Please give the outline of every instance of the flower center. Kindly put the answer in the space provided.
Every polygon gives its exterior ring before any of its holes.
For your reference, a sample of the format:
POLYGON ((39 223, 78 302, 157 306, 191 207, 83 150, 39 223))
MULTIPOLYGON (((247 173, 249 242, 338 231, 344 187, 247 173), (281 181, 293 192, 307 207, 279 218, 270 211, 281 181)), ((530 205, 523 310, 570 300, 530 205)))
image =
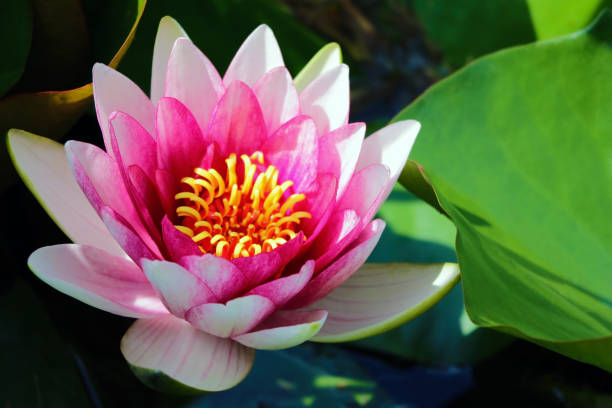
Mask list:
POLYGON ((192 238, 198 245, 203 253, 211 253, 227 259, 252 256, 264 252, 268 252, 294 238, 298 234, 301 219, 311 217, 310 213, 303 211, 293 211, 294 205, 305 199, 305 195, 300 193, 285 195, 286 191, 294 184, 291 180, 279 184, 277 168, 272 165, 264 166, 264 154, 258 151, 249 156, 245 154, 239 156, 244 165, 244 175, 240 184, 237 172, 237 156, 233 152, 225 160, 227 167, 225 178, 215 169, 194 168, 195 177, 186 177, 181 180, 186 190, 174 195, 177 202, 176 212, 179 217, 180 224, 174 227, 192 238))

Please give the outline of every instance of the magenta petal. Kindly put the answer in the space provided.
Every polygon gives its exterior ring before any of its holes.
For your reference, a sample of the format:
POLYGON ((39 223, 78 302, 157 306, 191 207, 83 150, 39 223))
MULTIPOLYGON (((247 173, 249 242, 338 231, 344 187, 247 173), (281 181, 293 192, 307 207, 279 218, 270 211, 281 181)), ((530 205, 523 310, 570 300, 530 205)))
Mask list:
POLYGON ((365 134, 365 124, 361 123, 351 123, 326 134, 319 139, 319 172, 329 172, 335 175, 338 180, 338 185, 337 198, 340 198, 344 192, 354 172, 365 134))
POLYGON ((342 256, 320 273, 306 285, 304 289, 287 304, 286 308, 299 308, 307 306, 331 293, 334 289, 340 285, 362 266, 375 247, 384 229, 385 225, 384 221, 379 219, 371 221, 351 246, 342 256))
MULTIPOLYGON (((145 173, 148 177, 153 178, 155 170, 157 166, 157 147, 154 139, 135 119, 124 113, 116 111, 110 116, 110 129, 116 138, 118 147, 125 168, 135 165, 139 166, 145 173)), ((107 152, 117 159, 113 148, 107 152)))
POLYGON ((129 180, 134 188, 134 192, 138 195, 138 200, 149 212, 156 227, 160 224, 161 220, 164 215, 164 210, 161 203, 156 186, 140 167, 135 165, 128 167, 127 172, 129 180))
POLYGON ((307 116, 298 116, 282 126, 271 136, 267 140, 263 147, 263 152, 268 163, 274 165, 279 171, 279 180, 293 180, 293 190, 300 193, 315 180, 317 176, 318 146, 318 138, 315 123, 307 116))
POLYGON ((128 224, 123 218, 110 207, 101 207, 100 215, 104 223, 111 234, 127 254, 138 264, 141 259, 153 259, 162 258, 156 247, 153 251, 128 224))
POLYGON ((194 306, 205 303, 218 301, 216 297, 203 281, 196 276, 176 263, 164 261, 155 261, 143 260, 141 264, 144 272, 146 276, 164 302, 166 306, 171 313, 179 317, 184 317, 186 311, 194 306))
POLYGON ((273 302, 276 308, 280 308, 302 290, 305 285, 309 282, 314 272, 314 262, 310 260, 303 265, 299 272, 294 274, 273 280, 260 286, 256 287, 247 293, 249 295, 253 294, 263 296, 267 298, 273 302))
POLYGON ((166 215, 162 220, 162 232, 163 240, 169 259, 178 262, 182 257, 187 256, 194 255, 201 256, 202 252, 196 243, 188 236, 176 228, 166 215))
POLYGON ((294 117, 299 115, 299 99, 291 75, 285 67, 281 66, 273 69, 266 73, 254 86, 253 90, 259 101, 263 114, 267 129, 268 134, 273 134, 280 126, 294 117))
POLYGON ((261 109, 254 93, 246 84, 240 81, 234 81, 228 87, 226 92, 220 100, 216 108, 208 130, 208 137, 217 144, 222 154, 226 156, 232 153, 249 155, 260 148, 267 135, 266 127, 261 109))
POLYGON ((309 310, 307 311, 278 311, 272 315, 261 324, 250 332, 233 337, 234 340, 249 347, 265 350, 277 350, 296 346, 306 341, 316 335, 323 326, 327 317, 327 311, 323 310, 309 310))
POLYGON ((336 202, 335 202, 337 182, 336 177, 331 174, 326 173, 324 174, 319 174, 316 180, 303 192, 306 196, 305 200, 297 204, 294 209, 296 211, 308 211, 311 215, 311 219, 302 219, 301 224, 307 236, 307 241, 305 245, 308 246, 318 235, 327 222, 336 202))
POLYGON ((65 244, 40 248, 33 253, 28 260, 28 265, 36 275, 44 281, 58 290, 94 307, 119 315, 133 318, 156 316, 168 313, 140 269, 132 262, 91 246, 74 244, 65 244))
POLYGON ((180 263, 193 274, 201 279, 211 290, 216 296, 219 302, 224 302, 245 291, 247 287, 247 281, 243 272, 226 259, 209 254, 201 255, 195 256, 189 256, 181 258, 180 263))
POLYGON ((128 78, 117 71, 103 64, 96 63, 93 68, 93 91, 94 99, 98 121, 101 129, 107 151, 111 152, 109 125, 110 127, 109 118, 114 111, 119 111, 124 112, 132 117, 142 125, 150 135, 155 135, 155 113, 153 105, 141 89, 128 78))
POLYGON ((159 168, 170 171, 176 178, 180 178, 192 175, 194 169, 199 163, 205 152, 206 142, 202 133, 192 113, 179 100, 169 97, 164 97, 159 100, 157 110, 158 162, 159 168))
POLYGON ((304 236, 301 231, 297 236, 286 243, 269 252, 263 252, 254 256, 237 258, 230 261, 243 272, 248 281, 248 284, 252 287, 266 281, 278 273, 282 272, 283 268, 298 254, 303 244, 304 236))
POLYGON ((225 338, 241 334, 249 331, 274 311, 274 304, 268 299, 262 296, 252 295, 232 299, 225 304, 217 303, 208 303, 199 305, 192 308, 185 314, 186 320, 196 327, 210 334, 220 337, 225 338))
POLYGON ((176 200, 173 198, 178 191, 178 183, 175 177, 168 170, 157 169, 155 173, 155 183, 162 207, 166 215, 173 221, 176 217, 175 209, 176 207, 176 200))
MULTIPOLYGON (((355 230, 360 221, 359 215, 351 209, 339 211, 332 213, 325 226, 311 246, 308 250, 308 257, 316 260, 320 263, 317 265, 319 270, 340 252, 339 244, 343 242, 350 233, 355 230)), ((347 241, 344 245, 345 247, 348 243, 347 241)))
POLYGON ((205 55, 187 38, 179 38, 174 44, 169 60, 166 73, 165 91, 164 96, 178 99, 192 112, 203 134, 207 130, 212 113, 218 101, 225 90, 221 78, 215 68, 205 55))

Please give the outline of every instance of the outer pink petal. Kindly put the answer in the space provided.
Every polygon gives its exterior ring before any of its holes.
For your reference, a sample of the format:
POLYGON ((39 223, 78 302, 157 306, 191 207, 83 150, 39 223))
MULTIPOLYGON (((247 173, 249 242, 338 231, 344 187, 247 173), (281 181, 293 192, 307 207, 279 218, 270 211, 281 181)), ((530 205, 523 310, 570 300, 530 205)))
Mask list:
POLYGON ((151 81, 151 100, 155 105, 163 95, 165 84, 167 67, 171 51, 176 40, 181 37, 188 37, 184 30, 172 17, 164 16, 160 21, 154 44, 151 81))
POLYGON ((322 136, 319 140, 319 172, 329 172, 335 175, 338 179, 337 200, 341 197, 345 190, 353 174, 361 150, 366 128, 364 123, 352 123, 339 128, 322 136))
POLYGON ((118 315, 137 318, 163 315, 168 313, 153 289, 146 280, 141 270, 132 262, 91 246, 74 244, 65 244, 40 248, 31 255, 28 260, 28 265, 38 277, 56 289, 96 308, 118 315))
POLYGON ((251 332, 233 337, 233 339, 249 347, 266 350, 277 350, 292 347, 301 344, 316 335, 325 322, 327 315, 326 310, 314 310, 310 311, 278 311, 267 319, 260 325, 251 332))
POLYGON ((276 308, 280 308, 304 288, 304 287, 310 280, 314 272, 314 261, 310 260, 303 265, 299 272, 294 274, 270 281, 251 290, 246 294, 251 295, 258 295, 266 297, 273 302, 276 308))
MULTIPOLYGON (((155 169, 157 168, 157 147, 154 139, 135 119, 124 113, 116 111, 110 117, 111 126, 108 130, 113 132, 117 140, 118 147, 122 161, 126 168, 135 165, 139 166, 149 178, 154 178, 155 169)), ((117 157, 111 148, 108 152, 113 158, 117 157)))
POLYGON ((163 373, 184 384, 197 389, 207 391, 221 391, 233 387, 245 378, 253 363, 254 351, 231 340, 215 337, 196 329, 184 320, 170 315, 153 319, 139 319, 128 329, 121 342, 121 351, 128 362, 133 366, 163 373))
POLYGON ((167 251, 170 260, 177 262, 184 256, 195 255, 200 256, 202 253, 197 244, 188 236, 179 230, 172 224, 166 215, 162 220, 162 231, 163 241, 167 251))
POLYGON ((378 219, 371 222, 347 251, 312 280, 306 286, 287 306, 290 308, 298 308, 306 306, 324 297, 340 285, 354 273, 364 263, 375 247, 384 229, 385 225, 384 221, 378 219))
POLYGON ((174 262, 144 260, 141 262, 144 273, 159 295, 168 309, 175 315, 182 318, 187 310, 199 304, 210 302, 214 302, 218 299, 202 280, 184 268, 174 262))
POLYGON ((187 312, 185 316, 186 320, 196 327, 210 334, 220 337, 225 338, 241 334, 249 331, 274 311, 274 304, 268 299, 262 296, 254 295, 250 295, 233 299, 225 304, 217 303, 207 303, 194 307, 187 312))
POLYGON ((200 255, 196 256, 194 255, 181 258, 180 263, 193 274, 201 279, 211 290, 215 295, 218 302, 224 302, 243 292, 247 289, 247 280, 243 272, 228 260, 210 254, 200 255))
POLYGON ((298 116, 280 127, 264 144, 263 150, 267 163, 274 165, 279 171, 279 181, 293 180, 293 191, 302 192, 317 178, 318 144, 317 130, 314 123, 308 116, 298 116))
POLYGON ((125 253, 110 234, 76 182, 63 146, 55 141, 18 130, 9 130, 8 135, 8 148, 14 163, 22 179, 51 217, 66 234, 72 240, 76 243, 89 245, 100 248, 114 255, 124 257, 125 253))
POLYGON ((140 235, 136 233, 123 217, 116 212, 110 207, 105 206, 100 209, 100 216, 107 228, 119 244, 132 259, 137 263, 142 259, 160 259, 161 255, 157 247, 150 246, 144 241, 140 235))
POLYGON ((281 66, 273 69, 266 73, 255 85, 253 89, 261 107, 266 125, 268 134, 274 133, 281 125, 299 114, 300 111, 298 95, 289 72, 285 67, 281 66))
POLYGON ((262 24, 253 31, 242 44, 230 64, 223 79, 226 86, 237 80, 241 81, 252 87, 265 73, 278 66, 284 66, 282 55, 275 37, 271 29, 267 25, 262 24))
POLYGON ((364 140, 359 158, 355 169, 360 170, 372 164, 384 164, 389 170, 389 177, 380 201, 380 206, 388 196, 402 171, 420 129, 420 123, 413 120, 407 120, 391 124, 379 130, 364 140))
POLYGON ((237 258, 230 261, 243 272, 248 281, 248 285, 252 287, 266 281, 278 273, 282 272, 283 268, 298 254, 303 244, 303 239, 304 235, 300 232, 295 238, 280 246, 270 252, 263 252, 254 256, 237 258))
POLYGON ((125 113, 132 117, 142 125, 150 135, 155 135, 155 113, 153 105, 149 99, 136 84, 122 74, 103 64, 96 63, 93 68, 93 92, 97 116, 103 136, 105 145, 107 152, 111 152, 109 122, 110 115, 115 111, 120 111, 125 113))
POLYGON ((233 152, 239 155, 243 153, 250 154, 259 149, 266 138, 267 132, 261 109, 254 93, 244 82, 234 81, 227 88, 226 92, 219 101, 211 120, 208 132, 208 137, 217 144, 222 154, 226 156, 233 152))
POLYGON ((199 163, 205 152, 206 144, 204 137, 192 113, 179 100, 168 97, 164 97, 159 100, 157 108, 158 162, 159 168, 170 171, 177 179, 192 175, 194 169, 199 163))
POLYGON ((300 94, 301 113, 311 116, 317 125, 320 135, 334 130, 347 123, 348 119, 350 99, 349 80, 349 68, 344 63, 328 71, 311 82, 300 94))
POLYGON ((194 116, 203 134, 207 131, 212 113, 218 101, 225 91, 221 78, 215 68, 205 55, 187 38, 180 38, 175 43, 168 64, 164 96, 178 99, 189 109, 194 116))

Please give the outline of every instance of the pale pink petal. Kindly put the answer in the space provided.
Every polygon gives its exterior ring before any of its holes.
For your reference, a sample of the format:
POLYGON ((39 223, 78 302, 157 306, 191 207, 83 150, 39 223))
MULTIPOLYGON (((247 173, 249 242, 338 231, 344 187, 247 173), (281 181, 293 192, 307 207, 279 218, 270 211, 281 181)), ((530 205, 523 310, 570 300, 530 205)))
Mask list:
POLYGON ((319 139, 319 172, 329 172, 335 175, 338 179, 337 200, 341 197, 345 190, 353 174, 361 150, 366 128, 364 123, 351 123, 326 134, 319 139))
POLYGON ((111 234, 127 254, 134 262, 139 263, 141 259, 157 259, 162 257, 159 250, 154 243, 150 242, 150 237, 147 236, 148 240, 146 241, 138 234, 134 230, 123 217, 108 206, 103 206, 100 210, 100 216, 106 227, 111 234))
POLYGON ((96 63, 93 68, 93 91, 97 117, 102 133, 107 152, 111 152, 109 122, 110 115, 116 111, 124 112, 136 120, 151 135, 155 135, 155 111, 152 103, 140 88, 124 75, 105 65, 100 63, 96 63))
POLYGON ((439 264, 384 263, 386 264, 365 264, 337 289, 322 299, 308 307, 315 309, 325 308, 329 313, 325 324, 321 330, 312 340, 326 342, 351 341, 374 335, 389 330, 415 318, 437 303, 459 280, 459 270, 456 264, 447 263, 439 264))
POLYGON ((182 318, 187 310, 199 304, 210 302, 216 302, 217 298, 202 280, 187 270, 176 263, 165 261, 160 261, 142 260, 141 265, 146 276, 157 292, 170 312, 177 316, 182 318))
POLYGON ((301 113, 312 117, 316 124, 320 135, 336 129, 346 124, 348 119, 350 101, 349 92, 349 69, 344 63, 339 66, 334 68, 312 81, 300 94, 301 113))
POLYGON ((225 91, 221 78, 215 68, 205 55, 187 38, 180 38, 175 43, 168 64, 165 87, 164 96, 175 98, 183 103, 191 112, 195 118, 203 134, 206 133, 212 113, 218 101, 225 91))
POLYGON ((293 182, 293 190, 300 193, 317 178, 318 140, 316 126, 308 116, 298 116, 281 126, 273 135, 268 138, 263 146, 263 152, 268 164, 274 165, 279 170, 279 181, 289 180, 293 182))
POLYGON ((200 255, 196 256, 194 255, 184 257, 180 259, 180 263, 193 274, 201 279, 211 290, 216 296, 218 302, 224 302, 243 292, 247 289, 247 280, 243 272, 228 260, 210 254, 200 255))
POLYGON ((159 168, 170 171, 177 179, 193 175, 194 168, 198 165, 206 150, 206 144, 203 134, 191 112, 179 100, 168 97, 164 97, 159 100, 157 108, 158 162, 159 168))
POLYGON ((63 146, 57 142, 19 130, 9 130, 7 139, 8 149, 14 164, 24 182, 50 216, 71 240, 77 243, 89 245, 102 249, 116 256, 125 257, 126 255, 109 232, 75 180, 63 146))
POLYGON ((267 135, 267 131, 260 106, 254 93, 244 82, 234 81, 227 88, 226 92, 220 100, 213 114, 208 131, 208 137, 217 144, 222 154, 226 156, 233 152, 239 155, 244 153, 249 155, 260 148, 267 135))
POLYGON ((361 233, 347 251, 308 283, 303 290, 290 301, 286 307, 291 308, 298 308, 307 306, 324 297, 330 293, 347 279, 364 263, 375 247, 384 229, 385 225, 384 221, 378 219, 371 222, 361 233))
POLYGON ((281 125, 294 117, 299 115, 300 108, 298 95, 293 83, 291 76, 285 67, 281 66, 273 69, 265 74, 255 85, 253 89, 261 107, 266 125, 268 134, 274 133, 281 125))
POLYGON ((342 58, 340 46, 337 43, 333 42, 327 44, 321 48, 295 77, 294 82, 297 90, 301 91, 315 79, 330 70, 338 66, 342 63, 342 58))
POLYGON ((150 93, 153 104, 157 104, 158 100, 163 96, 165 84, 167 67, 171 51, 176 40, 181 37, 188 37, 185 32, 176 20, 169 16, 164 16, 160 21, 154 44, 150 93))
POLYGON ((137 368, 148 370, 153 374, 164 374, 179 382, 195 389, 214 392, 229 389, 244 379, 252 366, 254 358, 254 350, 243 346, 229 339, 221 339, 198 330, 187 322, 170 315, 158 318, 137 320, 128 330, 121 341, 121 350, 128 363, 137 368))
POLYGON ((238 80, 252 86, 266 73, 272 69, 279 66, 284 66, 282 55, 275 37, 271 29, 267 25, 262 24, 253 31, 242 44, 230 64, 223 79, 226 86, 229 86, 233 81, 238 80))
POLYGON ((328 313, 324 310, 312 310, 310 311, 277 311, 251 332, 233 337, 234 340, 252 348, 266 350, 276 350, 293 347, 302 343, 314 337, 324 324, 328 313))
MULTIPOLYGON (((122 161, 126 168, 135 165, 139 166, 145 173, 149 177, 153 178, 157 167, 157 148, 156 143, 152 136, 134 119, 128 115, 122 112, 114 112, 110 117, 111 126, 108 131, 113 132, 117 140, 118 147, 122 161)), ((113 157, 117 158, 112 149, 108 153, 113 157)))
POLYGON ((247 293, 249 295, 258 295, 266 297, 273 302, 276 308, 280 308, 302 290, 305 285, 310 281, 314 271, 314 261, 309 260, 303 265, 299 272, 291 275, 276 279, 262 285, 256 287, 247 293))
POLYGON ((162 232, 163 240, 167 253, 169 259, 178 262, 182 257, 192 255, 202 255, 202 252, 196 243, 187 235, 180 231, 175 227, 166 215, 162 220, 162 232))
POLYGON ((28 262, 30 269, 42 280, 56 289, 89 305, 108 312, 123 316, 137 318, 163 315, 168 313, 155 292, 139 268, 132 262, 91 246, 75 244, 65 244, 40 248, 30 255, 28 262))
POLYGON ((380 205, 386 200, 402 171, 420 129, 420 123, 413 120, 406 120, 391 124, 377 131, 364 140, 356 167, 358 171, 372 164, 384 164, 389 170, 389 177, 380 201, 380 205))
POLYGON ((198 328, 210 334, 220 337, 225 338, 241 334, 249 331, 274 311, 274 304, 268 299, 262 296, 254 295, 250 295, 233 299, 225 304, 219 303, 208 303, 193 307, 185 315, 185 319, 198 328))
POLYGON ((248 284, 252 287, 266 281, 278 273, 282 272, 283 268, 298 254, 303 244, 304 236, 301 231, 296 237, 281 245, 269 252, 263 252, 257 255, 233 259, 231 262, 240 269, 248 280, 248 284))

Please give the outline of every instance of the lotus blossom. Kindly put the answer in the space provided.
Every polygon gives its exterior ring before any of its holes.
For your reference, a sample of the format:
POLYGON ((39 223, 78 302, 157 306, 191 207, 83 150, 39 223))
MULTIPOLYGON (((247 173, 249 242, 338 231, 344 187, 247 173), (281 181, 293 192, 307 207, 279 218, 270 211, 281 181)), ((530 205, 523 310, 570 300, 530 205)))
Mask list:
POLYGON ((9 149, 22 178, 74 244, 43 247, 31 254, 28 263, 35 274, 53 287, 92 306, 122 316, 138 318, 121 340, 122 354, 143 380, 161 376, 197 390, 218 391, 234 386, 246 376, 252 364, 255 349, 282 349, 309 341, 343 341, 368 336, 400 324, 425 310, 451 288, 459 276, 455 265, 364 264, 386 225, 381 219, 372 219, 398 179, 420 127, 416 121, 395 122, 366 138, 364 123, 349 123, 349 68, 341 63, 339 46, 330 43, 319 52, 294 79, 285 67, 276 39, 265 24, 255 29, 238 50, 223 78, 173 19, 166 17, 161 21, 155 44, 150 98, 125 76, 101 63, 93 67, 94 100, 105 149, 74 140, 64 145, 15 129, 9 133, 9 149))

